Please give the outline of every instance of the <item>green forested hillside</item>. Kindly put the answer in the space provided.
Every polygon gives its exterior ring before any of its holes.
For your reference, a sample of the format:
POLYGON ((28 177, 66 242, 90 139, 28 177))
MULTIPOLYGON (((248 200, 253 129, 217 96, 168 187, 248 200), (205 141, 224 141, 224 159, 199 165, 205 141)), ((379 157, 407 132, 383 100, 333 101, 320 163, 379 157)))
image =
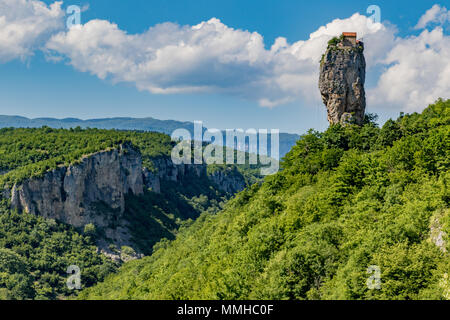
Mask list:
MULTIPOLYGON (((101 230, 90 224, 79 230, 56 221, 25 214, 18 214, 9 210, 9 199, 2 198, 2 190, 24 179, 41 176, 46 172, 60 165, 76 164, 83 156, 99 151, 117 147, 123 143, 129 142, 138 149, 142 155, 143 165, 151 170, 157 170, 154 166, 154 161, 161 157, 168 158, 174 145, 169 136, 160 133, 90 129, 55 129, 45 127, 37 129, 18 129, 8 128, 0 129, 0 299, 63 299, 79 293, 67 289, 66 282, 68 275, 66 271, 69 265, 76 265, 80 267, 83 287, 89 287, 117 269, 118 265, 102 254, 98 253, 96 246, 99 239, 105 240, 101 230)), ((200 177, 187 174, 178 182, 161 180, 161 193, 157 194, 147 189, 142 196, 126 195, 124 218, 129 222, 129 231, 135 245, 134 249, 144 254, 152 254, 154 245, 162 239, 174 239, 179 227, 188 225, 203 212, 214 213, 221 209, 224 203, 231 194, 222 191, 205 176, 200 177)), ((250 183, 258 180, 258 166, 239 166, 234 172, 250 183)), ((100 204, 98 210, 111 214, 115 210, 100 204)), ((209 172, 226 168, 228 166, 214 166, 209 172)))
POLYGON ((66 283, 68 277, 67 270, 69 265, 79 265, 84 286, 90 286, 101 280, 108 274, 116 270, 118 266, 105 256, 96 252, 95 242, 90 236, 82 235, 71 227, 60 224, 55 221, 32 215, 12 213, 4 208, 0 208, 0 300, 9 299, 54 299, 66 297, 78 293, 67 288, 66 283))
POLYGON ((266 178, 262 185, 257 184, 239 194, 217 214, 205 213, 190 226, 183 227, 173 242, 164 241, 158 244, 152 256, 124 264, 117 274, 109 276, 103 283, 82 292, 81 297, 87 299, 349 299, 450 299, 450 263, 448 234, 450 235, 449 193, 450 137, 450 100, 440 100, 419 114, 403 115, 379 128, 368 117, 365 126, 333 126, 323 133, 312 131, 302 137, 282 162, 283 170, 277 174, 266 178), (367 281, 373 274, 366 272, 371 265, 380 270, 381 289, 368 289, 367 281))
MULTIPOLYGON (((76 265, 80 267, 83 287, 89 287, 117 269, 118 265, 105 256, 97 252, 95 235, 68 226, 55 221, 36 216, 11 212, 8 207, 8 199, 2 199, 0 209, 0 299, 58 299, 67 297, 77 293, 68 289, 66 285, 68 265, 76 265)), ((131 142, 137 146, 142 153, 144 165, 152 168, 152 158, 168 156, 173 145, 169 136, 157 133, 131 132, 90 129, 84 130, 78 129, 66 130, 44 127, 37 129, 14 129, 10 128, 0 129, 0 184, 2 189, 26 178, 39 176, 58 165, 75 163, 84 155, 114 147, 125 142, 131 142)), ((175 226, 168 227, 169 235, 164 234, 162 230, 155 230, 153 243, 164 237, 170 238, 178 226, 174 222, 175 226)), ((151 212, 147 212, 145 221, 152 221, 157 217, 151 212)), ((169 208, 161 214, 174 215, 169 208)), ((192 215, 194 210, 192 209, 188 212, 192 215)))
POLYGON ((0 176, 0 186, 11 185, 26 178, 40 176, 47 171, 60 165, 66 165, 75 163, 83 156, 91 153, 116 147, 121 143, 130 142, 141 151, 143 159, 143 165, 152 168, 152 158, 170 155, 173 144, 169 136, 160 133, 91 129, 85 130, 78 128, 68 130, 64 129, 53 129, 48 127, 22 129, 6 128, 0 129, 0 173, 6 173, 0 176))
MULTIPOLYGON (((127 131, 96 129, 55 129, 48 127, 40 128, 6 128, 0 129, 0 187, 7 185, 11 186, 15 183, 27 178, 40 176, 47 171, 55 168, 60 165, 74 164, 84 156, 96 152, 116 147, 123 143, 130 143, 139 150, 142 155, 143 165, 150 170, 154 169, 153 160, 159 157, 169 157, 172 149, 175 144, 168 135, 154 132, 127 131)), ((261 165, 236 165, 238 172, 243 175, 245 179, 249 184, 259 181, 260 175, 259 170, 261 165)), ((211 165, 208 172, 229 167, 225 165, 211 165)), ((228 149, 224 148, 224 158, 228 149)))

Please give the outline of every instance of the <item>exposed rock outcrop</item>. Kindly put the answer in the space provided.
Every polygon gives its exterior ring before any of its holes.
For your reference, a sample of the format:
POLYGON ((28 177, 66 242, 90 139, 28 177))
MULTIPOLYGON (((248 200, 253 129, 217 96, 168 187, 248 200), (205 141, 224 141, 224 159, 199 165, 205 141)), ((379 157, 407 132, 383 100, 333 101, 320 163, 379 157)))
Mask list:
POLYGON ((450 210, 446 209, 447 210, 442 210, 435 213, 431 219, 430 230, 430 238, 431 242, 435 244, 442 252, 447 253, 447 245, 446 240, 448 237, 447 233, 444 230, 443 221, 447 219, 449 214, 450 214, 450 210))
POLYGON ((136 195, 142 194, 144 186, 142 172, 142 160, 138 151, 127 145, 119 148, 96 153, 82 158, 79 164, 57 168, 47 173, 41 178, 26 180, 20 184, 13 187, 11 193, 11 207, 19 211, 42 215, 47 218, 52 218, 77 227, 82 227, 87 224, 92 223, 99 227, 108 227, 112 221, 120 220, 125 208, 125 195, 131 192, 136 195), (109 207, 111 212, 105 212, 99 215, 99 211, 108 210, 109 207))
POLYGON ((206 165, 188 165, 184 164, 180 165, 176 165, 172 162, 170 158, 162 157, 160 158, 152 159, 154 170, 149 170, 148 168, 144 168, 143 173, 144 178, 144 182, 147 188, 150 188, 153 192, 160 193, 161 191, 161 180, 176 182, 181 182, 186 175, 190 174, 196 177, 206 176, 206 165))
MULTIPOLYGON (((42 178, 31 178, 13 186, 12 190, 3 190, 3 197, 11 199, 11 207, 19 211, 39 215, 58 220, 76 227, 83 227, 87 224, 91 223, 100 228, 106 228, 112 224, 117 224, 125 210, 125 195, 131 193, 135 195, 142 195, 144 188, 148 188, 157 193, 161 193, 161 180, 180 182, 187 176, 202 178, 207 176, 207 165, 174 165, 170 158, 158 158, 153 160, 154 171, 142 167, 142 159, 140 153, 129 144, 119 148, 84 156, 78 164, 58 168, 46 173, 42 178)), ((235 168, 224 171, 216 171, 207 178, 220 189, 229 193, 235 193, 243 190, 246 186, 244 177, 240 173, 235 168)))
POLYGON ((157 193, 161 193, 161 181, 182 182, 187 176, 200 178, 205 176, 221 190, 230 194, 233 194, 242 191, 246 186, 245 178, 239 172, 236 167, 228 168, 224 171, 215 171, 209 175, 207 172, 207 164, 201 164, 197 165, 191 164, 174 165, 170 158, 160 158, 152 160, 155 170, 150 170, 145 167, 143 171, 144 181, 146 187, 157 193))
POLYGON ((366 105, 365 92, 364 86, 365 80, 365 69, 366 65, 364 55, 364 45, 361 41, 354 44, 341 37, 342 39, 330 42, 321 62, 320 69, 319 87, 323 101, 327 108, 328 114, 328 120, 331 124, 344 123, 355 123, 360 125, 363 124, 366 105))
POLYGON ((195 183, 196 179, 208 179, 220 189, 231 194, 242 190, 246 187, 244 178, 234 167, 233 171, 207 176, 207 165, 174 165, 170 158, 163 157, 152 159, 154 171, 143 167, 141 153, 131 145, 127 144, 115 149, 107 150, 84 156, 77 164, 59 167, 46 173, 41 178, 30 178, 1 192, 2 197, 10 199, 12 208, 24 213, 39 215, 50 219, 54 219, 81 229, 89 224, 93 224, 96 230, 101 230, 102 236, 97 239, 98 251, 117 261, 138 258, 143 255, 138 252, 131 252, 135 247, 130 231, 125 208, 125 196, 129 194, 142 195, 146 187, 157 193, 161 193, 161 181, 171 181, 177 183, 195 183), (128 247, 130 252, 125 254, 121 251, 123 247, 128 247))
POLYGON ((226 171, 218 170, 214 171, 209 175, 209 179, 221 188, 225 192, 233 194, 237 192, 242 191, 246 186, 244 177, 239 172, 236 167, 226 167, 226 171))

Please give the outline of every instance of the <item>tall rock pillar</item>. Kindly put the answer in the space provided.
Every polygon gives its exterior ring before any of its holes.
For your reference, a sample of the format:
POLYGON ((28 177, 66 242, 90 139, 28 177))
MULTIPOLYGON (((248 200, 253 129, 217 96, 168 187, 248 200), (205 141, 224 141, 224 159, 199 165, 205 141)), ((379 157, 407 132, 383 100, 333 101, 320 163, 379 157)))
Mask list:
POLYGON ((356 40, 356 33, 343 33, 342 37, 333 39, 328 43, 328 47, 322 58, 320 65, 320 70, 319 87, 323 101, 328 110, 328 121, 332 124, 342 123, 340 124, 355 123, 359 125, 363 124, 366 105, 365 92, 364 86, 365 80, 365 71, 366 65, 364 55, 364 44, 360 41, 356 40))

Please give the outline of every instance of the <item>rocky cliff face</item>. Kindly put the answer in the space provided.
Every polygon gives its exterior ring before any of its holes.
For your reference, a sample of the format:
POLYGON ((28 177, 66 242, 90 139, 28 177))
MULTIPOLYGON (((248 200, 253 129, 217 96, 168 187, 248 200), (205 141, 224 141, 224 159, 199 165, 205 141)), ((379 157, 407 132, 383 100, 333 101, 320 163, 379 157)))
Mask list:
POLYGON ((441 211, 436 212, 431 219, 430 230, 430 238, 431 242, 435 244, 442 252, 446 253, 448 245, 446 239, 448 239, 448 234, 444 230, 444 221, 449 219, 447 218, 450 214, 450 209, 446 209, 441 211))
POLYGON ((242 191, 246 186, 245 178, 241 175, 235 167, 229 168, 224 172, 220 171, 216 171, 208 175, 206 164, 196 165, 190 164, 176 165, 168 158, 159 158, 152 161, 156 169, 152 171, 146 168, 143 169, 144 183, 146 187, 157 193, 161 193, 161 180, 180 182, 187 176, 202 178, 200 177, 206 177, 221 190, 230 194, 233 194, 242 191))
POLYGON ((217 185, 224 191, 228 193, 233 194, 237 192, 242 191, 246 186, 244 177, 239 173, 236 167, 228 168, 227 167, 226 171, 216 171, 210 174, 209 179, 217 185))
MULTIPOLYGON (((144 188, 148 188, 157 193, 161 193, 161 181, 165 180, 180 183, 189 176, 188 183, 195 183, 195 178, 207 178, 207 165, 174 165, 170 158, 159 158, 153 159, 154 171, 142 167, 142 155, 130 145, 123 145, 118 148, 100 152, 85 156, 76 164, 65 167, 60 167, 44 174, 42 178, 31 178, 13 186, 12 190, 3 190, 2 197, 11 199, 11 207, 21 212, 33 214, 56 220, 82 229, 88 224, 94 224, 97 230, 101 230, 103 235, 97 242, 100 251, 115 260, 126 260, 121 251, 122 246, 135 247, 129 229, 129 223, 125 215, 125 196, 129 194, 140 195, 144 194, 144 188), (111 249, 109 244, 114 244, 117 249, 111 249)), ((231 194, 243 190, 245 186, 245 179, 240 174, 226 174, 208 176, 210 181, 216 184, 218 188, 231 194)), ((131 258, 139 257, 139 253, 131 258)))
POLYGON ((197 177, 201 177, 202 175, 206 175, 206 165, 174 165, 170 158, 158 158, 152 160, 155 170, 150 170, 146 168, 143 169, 144 182, 147 188, 150 188, 153 192, 160 193, 161 191, 161 181, 163 180, 176 182, 180 182, 186 175, 191 174, 197 177))
POLYGON ((343 42, 329 45, 321 61, 320 72, 319 87, 323 101, 327 108, 328 112, 328 121, 332 124, 340 123, 344 124, 349 122, 361 125, 363 123, 366 104, 364 87, 365 79, 365 69, 366 65, 363 53, 364 49, 362 41, 354 45, 343 44, 343 42))
POLYGON ((87 224, 92 223, 99 227, 107 227, 114 220, 120 219, 125 207, 125 195, 131 192, 137 196, 143 193, 142 159, 139 153, 130 146, 121 146, 120 148, 96 153, 82 158, 79 164, 58 168, 45 174, 42 178, 26 180, 19 185, 15 185, 11 191, 11 207, 19 211, 42 215, 47 218, 52 218, 77 227, 82 227, 87 224), (99 214, 99 205, 104 212, 106 208, 111 208, 111 213, 99 214))
MULTIPOLYGON (((154 171, 142 167, 142 159, 140 153, 131 146, 127 145, 113 150, 99 152, 82 158, 79 164, 57 168, 47 173, 41 178, 28 179, 9 190, 5 190, 2 194, 11 199, 11 207, 21 212, 31 213, 58 220, 76 227, 83 227, 87 224, 92 223, 98 227, 105 228, 121 219, 125 208, 125 195, 131 193, 135 195, 142 195, 144 188, 148 188, 157 193, 161 193, 161 180, 180 182, 187 176, 198 177, 207 176, 207 165, 174 165, 170 158, 153 159, 154 171)), ((235 193, 244 189, 246 185, 244 177, 235 169, 224 172, 215 172, 207 178, 220 189, 229 193, 235 193)))

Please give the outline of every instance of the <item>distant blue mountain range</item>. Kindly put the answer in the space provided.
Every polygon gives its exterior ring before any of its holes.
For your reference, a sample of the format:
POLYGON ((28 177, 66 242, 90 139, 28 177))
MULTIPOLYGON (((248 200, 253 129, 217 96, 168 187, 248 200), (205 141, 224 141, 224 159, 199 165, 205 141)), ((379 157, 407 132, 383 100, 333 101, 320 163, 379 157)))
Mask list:
MULTIPOLYGON (((132 118, 122 117, 84 120, 73 118, 56 119, 54 118, 40 118, 30 119, 25 117, 0 115, 0 128, 8 127, 23 128, 32 128, 46 126, 54 128, 65 128, 65 129, 78 127, 85 128, 113 129, 122 130, 129 130, 150 131, 159 132, 171 135, 174 130, 179 129, 185 129, 189 131, 193 137, 194 125, 192 122, 184 122, 172 120, 160 120, 149 117, 147 118, 132 118)), ((289 151, 299 138, 300 136, 296 134, 280 133, 280 157, 283 157, 289 151)))

